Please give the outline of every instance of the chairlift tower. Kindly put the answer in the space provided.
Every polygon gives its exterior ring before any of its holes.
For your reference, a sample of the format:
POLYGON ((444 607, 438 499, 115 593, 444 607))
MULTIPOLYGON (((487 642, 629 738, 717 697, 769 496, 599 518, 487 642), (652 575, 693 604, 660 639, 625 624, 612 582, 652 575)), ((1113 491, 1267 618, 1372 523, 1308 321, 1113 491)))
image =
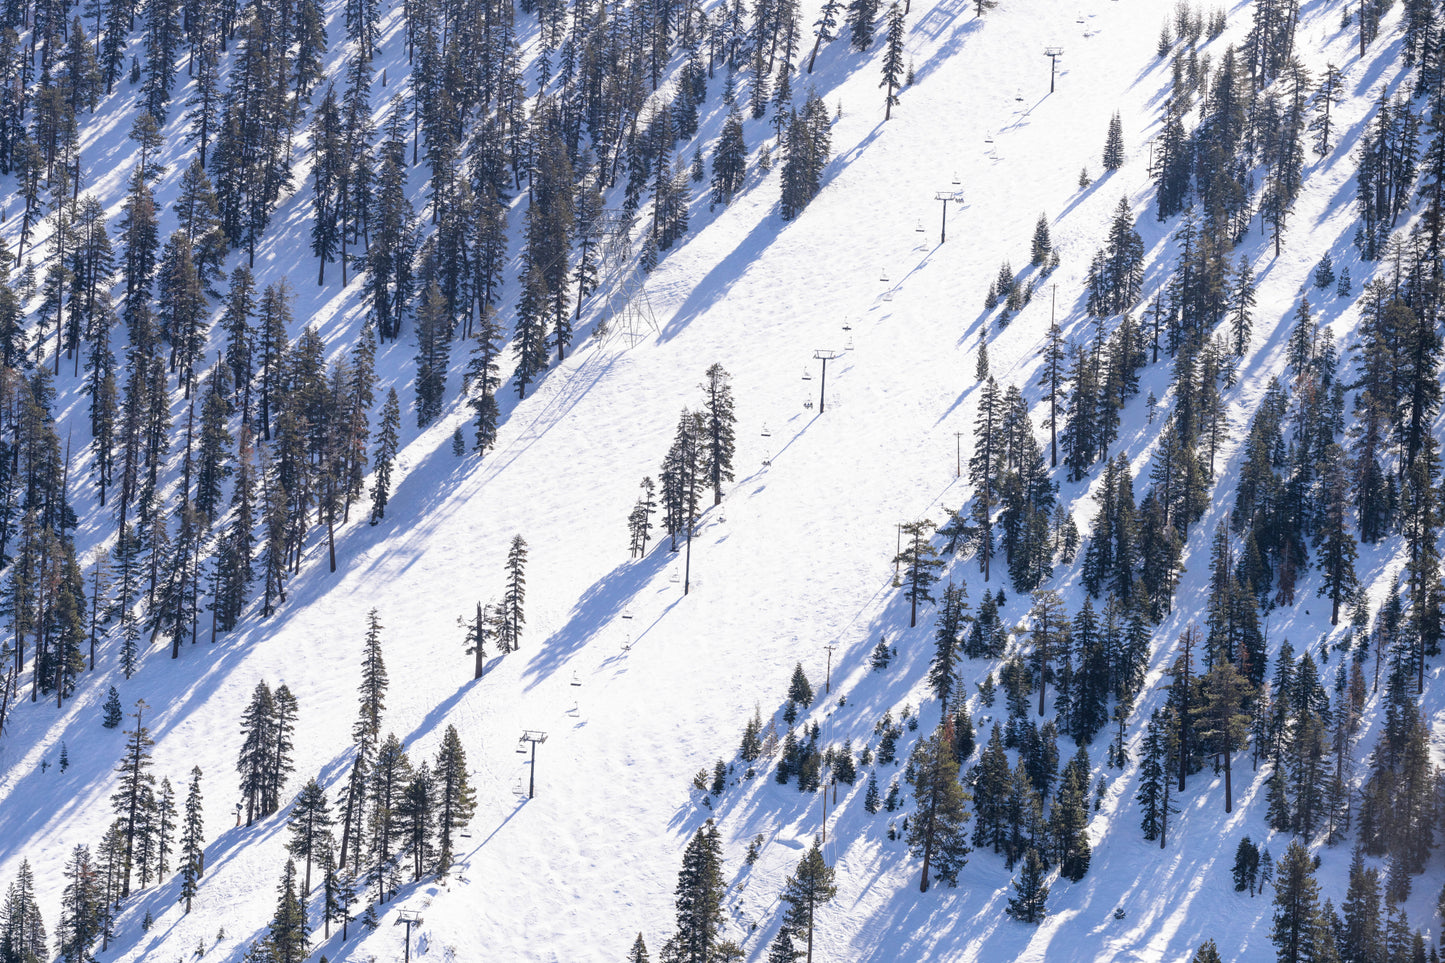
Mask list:
POLYGON ((826 372, 827 361, 839 358, 839 352, 831 349, 815 349, 814 358, 822 362, 822 378, 820 387, 819 406, 819 415, 823 413, 825 406, 826 372))
POLYGON ((406 929, 404 963, 409 963, 410 940, 412 927, 421 925, 423 920, 418 910, 400 910, 394 925, 404 925, 406 929))
POLYGON ((1057 59, 1063 55, 1063 51, 1061 47, 1051 45, 1045 48, 1044 55, 1050 58, 1051 62, 1051 76, 1050 93, 1052 94, 1055 89, 1055 83, 1057 59))
POLYGON ((654 334, 660 333, 645 287, 645 275, 633 255, 629 221, 620 210, 610 209, 602 213, 602 251, 601 262, 604 276, 610 280, 604 290, 608 323, 619 322, 621 330, 628 340, 628 347, 635 347, 645 336, 648 329, 654 334))
POLYGON ((958 187, 959 182, 955 176, 951 189, 939 190, 935 193, 935 200, 941 201, 940 245, 946 241, 946 220, 948 203, 952 201, 959 204, 963 203, 964 197, 963 193, 958 187))
POLYGON ((523 744, 530 743, 531 760, 530 758, 528 789, 527 799, 534 798, 535 788, 536 747, 547 740, 547 732, 527 729, 523 731, 518 744, 518 752, 527 752, 523 744))

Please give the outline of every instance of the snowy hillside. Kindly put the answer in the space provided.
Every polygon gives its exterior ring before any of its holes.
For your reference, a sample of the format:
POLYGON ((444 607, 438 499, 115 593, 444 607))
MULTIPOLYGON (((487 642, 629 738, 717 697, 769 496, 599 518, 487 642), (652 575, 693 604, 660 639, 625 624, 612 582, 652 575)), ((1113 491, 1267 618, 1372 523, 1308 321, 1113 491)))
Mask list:
MULTIPOLYGON (((474 411, 459 393, 470 345, 452 347, 441 417, 416 428, 416 317, 377 351, 372 443, 388 387, 401 397, 401 438, 384 519, 369 525, 366 495, 335 530, 335 572, 318 506, 284 599, 264 618, 259 581, 236 629, 209 642, 210 612, 178 657, 147 629, 139 671, 125 678, 115 624, 60 710, 22 674, 0 737, 0 885, 28 861, 49 933, 61 930, 67 860, 106 835, 128 728, 100 726, 110 685, 129 714, 144 699, 156 778, 167 777, 182 802, 193 765, 203 771, 205 872, 188 914, 178 874, 131 890, 100 960, 241 959, 271 926, 286 854, 288 804, 314 775, 338 812, 351 769, 366 616, 376 610, 390 683, 381 728, 398 736, 414 764, 435 759, 449 725, 460 734, 478 804, 446 876, 406 877, 371 929, 358 922, 374 896, 361 884, 347 938, 321 935, 322 893, 312 885, 310 959, 401 959, 405 932, 413 959, 528 961, 623 960, 640 932, 654 960, 676 928, 675 889, 684 848, 710 817, 721 832, 725 938, 762 962, 783 918, 778 897, 816 836, 836 876, 837 896, 816 911, 815 960, 1186 960, 1209 938, 1225 960, 1270 959, 1274 889, 1252 898, 1229 882, 1237 843, 1246 834, 1282 859, 1293 835, 1268 823, 1267 766, 1235 754, 1232 813, 1223 812, 1223 776, 1206 763, 1177 797, 1164 849, 1141 834, 1140 765, 1149 714, 1164 707, 1179 636, 1209 619, 1211 538, 1234 504, 1250 429, 1273 377, 1290 381, 1288 339, 1302 294, 1335 337, 1343 382, 1354 382, 1361 306, 1310 283, 1325 252, 1361 287, 1390 263, 1362 260, 1356 247, 1355 149, 1370 128, 1381 86, 1408 96, 1417 69, 1404 65, 1401 5, 1387 11, 1363 57, 1337 2, 1303 5, 1293 50, 1316 80, 1331 63, 1342 73, 1334 146, 1323 157, 1308 150, 1280 255, 1259 216, 1228 260, 1249 259, 1258 285, 1253 334, 1222 399, 1224 429, 1205 511, 1188 529, 1173 607, 1152 629, 1145 679, 1127 727, 1128 764, 1106 766, 1112 722, 1088 746, 1090 871, 1076 883, 1051 870, 1047 918, 1033 926, 1005 916, 1019 868, 976 846, 956 885, 917 892, 922 862, 889 833, 918 808, 903 773, 913 747, 941 723, 928 677, 938 606, 920 605, 916 628, 894 570, 902 523, 943 523, 971 498, 981 336, 993 378, 1022 391, 1048 458, 1041 351, 1052 319, 1083 344, 1099 323, 1088 315, 1089 268, 1124 198, 1144 243, 1141 318, 1170 281, 1180 217, 1156 220, 1152 151, 1159 147, 1174 58, 1155 49, 1174 12, 1148 0, 1103 0, 1086 5, 1005 0, 979 17, 971 2, 911 0, 904 48, 913 78, 884 122, 885 10, 868 53, 833 39, 792 80, 798 105, 814 89, 833 118, 820 191, 793 220, 780 214, 782 151, 772 140, 770 172, 756 164, 772 123, 747 114, 749 74, 738 71, 749 168, 731 204, 711 205, 707 183, 689 182, 690 228, 646 277, 632 267, 650 218, 645 204, 625 268, 610 264, 582 309, 573 348, 517 399, 512 350, 502 353, 497 442, 484 456, 453 454, 454 432, 471 439, 474 411), (683 409, 702 405, 704 372, 716 362, 730 373, 737 414, 735 476, 716 506, 705 491, 689 551, 659 533, 642 559, 628 554, 626 522, 644 476, 657 477, 683 409), (782 735, 789 683, 799 663, 819 695, 798 722, 819 725, 821 746, 879 749, 879 718, 905 719, 895 763, 862 765, 859 780, 806 793, 774 779, 774 757, 745 779, 738 741, 755 710, 782 735), (242 716, 259 682, 288 687, 300 708, 281 812, 245 824, 237 799, 242 716), (527 541, 526 622, 516 653, 489 651, 484 679, 474 680, 463 621, 504 593, 508 549, 518 533, 527 541), (1005 327, 983 301, 1003 261, 1039 287, 1005 327), (1045 214, 1059 267, 1025 269, 1039 214, 1045 214), (905 795, 898 811, 866 812, 868 774, 905 795), (1117 111, 1126 163, 1104 172, 1100 151, 1117 111), (730 765, 721 795, 694 789, 694 774, 730 765), (871 664, 881 638, 897 651, 885 670, 871 664), (530 767, 523 730, 546 732, 530 767), (1045 48, 1061 48, 1053 91, 1045 48)), ((300 127, 290 156, 294 174, 254 252, 256 290, 286 278, 295 294, 291 342, 313 324, 331 364, 353 352, 370 308, 362 269, 316 284, 312 164, 300 127)), ((57 437, 72 441, 69 494, 81 570, 116 543, 116 517, 96 493, 84 381, 66 357, 55 380, 57 437)), ((81 187, 103 203, 115 235, 139 149, 127 138, 139 96, 124 77, 80 122, 81 187)), ((1315 655, 1328 690, 1349 619, 1332 628, 1318 568, 1309 569, 1290 604, 1262 614, 1272 680, 1280 644, 1315 655)), ((1141 498, 1176 394, 1170 357, 1143 366, 1109 454, 1125 453, 1141 498)), ((378 140, 411 84, 403 4, 382 9, 371 96, 378 140)), ((1085 601, 1083 558, 1105 473, 1098 463, 1078 482, 1057 468, 1058 498, 1084 537, 1078 555, 1049 578, 1071 619, 1085 601)), ((986 585, 972 552, 958 552, 939 575, 966 586, 972 604, 1005 585, 1009 654, 1030 651, 1029 595, 1015 591, 1000 553, 986 585)), ((155 190, 165 239, 191 155, 181 103, 195 83, 180 71, 155 190)), ((977 683, 998 679, 1004 658, 961 659, 959 685, 978 733, 965 775, 1007 713, 1005 696, 985 706, 977 683)), ((1360 546, 1355 569, 1372 614, 1408 562, 1404 536, 1360 546)), ((521 292, 528 187, 510 201, 508 258, 497 306, 507 337, 521 292)), ((678 143, 676 166, 712 151, 726 117, 721 64, 708 80, 697 139, 678 143)), ((1318 856, 1321 897, 1343 904, 1353 840, 1325 846, 1322 830, 1301 838, 1318 856)), ((1437 939, 1436 901, 1445 873, 1434 855, 1403 905, 1412 926, 1437 939)), ((1385 725, 1383 675, 1350 749, 1357 792, 1385 725)), ((347 3, 328 3, 325 76, 344 86, 347 3)), ((1215 64, 1248 33, 1256 0, 1229 8, 1227 30, 1197 46, 1215 64)), ((529 96, 535 93, 540 43, 535 15, 517 12, 529 96)), ((426 161, 408 167, 408 189, 424 237, 431 231, 426 161)), ((19 176, 2 177, 7 249, 19 244, 19 176)), ((171 380, 171 448, 182 443, 189 402, 171 380)), ((1443 703, 1433 663, 1420 702, 1433 729, 1443 703)), ((25 254, 43 269, 54 243, 47 218, 25 254)), ((40 289, 24 303, 31 329, 49 333, 40 289)), ((228 341, 217 324, 197 370, 219 363, 228 341)), ((806 62, 820 3, 808 2, 798 60, 806 62)), ((163 483, 173 494, 183 468, 172 454, 163 483)), ((679 83, 675 56, 655 104, 679 83)), ((224 276, 248 260, 244 246, 227 255, 224 276)), ((625 173, 605 201, 622 207, 625 173)), ((1077 747, 1060 735, 1061 765, 1077 747)))

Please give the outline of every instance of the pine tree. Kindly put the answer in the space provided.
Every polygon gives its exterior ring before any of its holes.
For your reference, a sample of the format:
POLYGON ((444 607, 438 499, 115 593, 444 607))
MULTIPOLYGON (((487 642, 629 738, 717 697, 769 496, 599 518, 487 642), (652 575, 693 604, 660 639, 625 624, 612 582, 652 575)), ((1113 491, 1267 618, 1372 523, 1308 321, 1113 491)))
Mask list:
POLYGON ((1136 796, 1142 808, 1142 827, 1145 840, 1159 839, 1162 847, 1167 839, 1168 816, 1178 810, 1171 807, 1169 798, 1170 782, 1166 768, 1171 750, 1172 730, 1162 710, 1155 710, 1148 724, 1142 749, 1143 753, 1140 766, 1140 787, 1136 796))
POLYGON ((544 274, 539 266, 532 264, 526 266, 522 279, 522 291, 516 310, 517 321, 513 341, 513 350, 518 362, 514 374, 518 398, 525 398, 527 387, 545 371, 548 361, 546 320, 550 297, 544 274))
POLYGON ((1215 943, 1212 939, 1206 941, 1200 945, 1195 954, 1191 959, 1191 963, 1222 963, 1222 961, 1215 943))
POLYGON ((177 814, 174 791, 168 778, 163 778, 155 803, 154 820, 154 828, 157 882, 163 881, 170 868, 169 857, 173 851, 174 834, 177 814))
POLYGON ((725 894, 720 835, 711 819, 698 829, 686 847, 675 891, 677 931, 664 948, 661 958, 681 963, 708 963, 715 958, 715 952, 724 918, 722 905, 725 894))
POLYGON ((899 102, 896 92, 902 84, 905 66, 904 61, 905 22, 903 10, 895 1, 889 8, 888 17, 888 29, 885 53, 882 66, 883 77, 878 86, 886 88, 885 113, 885 121, 891 118, 891 108, 899 102))
POLYGON ((1252 897, 1254 896, 1258 873, 1259 855, 1258 847, 1252 842, 1249 835, 1242 836, 1237 848, 1232 871, 1232 877, 1235 891, 1242 892, 1247 889, 1252 897))
POLYGON ((1053 840, 1054 854, 1060 867, 1061 876, 1077 883, 1087 874, 1091 861, 1091 850, 1087 832, 1088 816, 1087 801, 1089 769, 1086 755, 1080 755, 1068 766, 1051 808, 1049 819, 1049 832, 1053 840))
POLYGON ((781 181, 780 214, 784 220, 794 220, 822 188, 822 174, 831 150, 830 121, 826 106, 815 92, 809 98, 802 112, 791 112, 785 135, 780 139, 785 153, 781 181))
POLYGON ((878 0, 849 0, 846 10, 845 21, 849 28, 851 47, 860 52, 867 51, 872 45, 878 8, 878 0))
POLYGON ((524 609, 526 584, 525 571, 527 556, 527 543, 518 533, 512 540, 505 565, 506 583, 500 615, 499 649, 504 652, 516 651, 520 646, 520 639, 525 621, 524 609))
POLYGON ((367 290, 380 343, 397 340, 412 297, 415 282, 413 266, 418 247, 416 217, 406 192, 404 112, 399 96, 393 101, 391 118, 384 141, 377 153, 375 193, 370 197, 369 221, 371 228, 370 243, 365 256, 367 268, 367 290))
POLYGON ((67 963, 85 963, 92 958, 91 946, 104 928, 104 897, 97 868, 92 860, 89 848, 79 844, 73 850, 64 870, 64 877, 67 881, 62 894, 61 913, 57 931, 57 942, 61 960, 67 963))
POLYGON ((154 778, 150 773, 150 751, 154 743, 142 721, 144 712, 148 707, 143 700, 138 700, 133 715, 136 721, 134 729, 128 734, 126 750, 115 771, 120 778, 120 783, 111 798, 112 808, 118 822, 122 826, 125 838, 125 850, 121 896, 129 896, 131 872, 134 863, 137 838, 144 814, 144 798, 154 784, 154 778))
POLYGON ((330 846, 330 832, 333 822, 326 794, 314 777, 307 782, 295 799, 287 824, 290 835, 287 845, 287 851, 293 858, 304 860, 305 867, 301 892, 303 896, 311 892, 311 871, 313 862, 318 862, 321 851, 330 846))
POLYGON ((1320 565, 1323 577, 1317 595, 1331 599, 1331 625, 1338 625, 1341 604, 1353 596, 1357 586, 1354 564, 1357 554, 1356 541, 1347 526, 1352 505, 1351 488, 1347 473, 1348 467, 1344 450, 1337 444, 1331 442, 1325 450, 1320 470, 1319 485, 1322 495, 1319 541, 1320 565))
POLYGON ((1246 255, 1241 255, 1233 275, 1233 280, 1228 289, 1229 339, 1233 353, 1238 357, 1243 357, 1249 346, 1252 328, 1252 310, 1256 303, 1255 283, 1251 265, 1246 255))
POLYGON ((402 841, 401 852, 410 854, 413 881, 417 881, 430 868, 433 851, 431 843, 434 828, 433 789, 430 767, 424 762, 413 771, 405 784, 395 809, 399 836, 402 841))
POLYGON ((735 414, 729 373, 716 362, 705 371, 705 380, 701 386, 705 397, 702 413, 704 419, 703 462, 709 483, 714 488, 714 504, 720 504, 722 497, 721 487, 724 481, 733 481, 733 459, 735 451, 735 414))
POLYGON ((832 900, 836 894, 835 871, 825 861, 816 838, 810 849, 800 860, 794 873, 789 877, 779 898, 784 905, 783 929, 805 940, 806 949, 804 955, 805 963, 811 963, 816 912, 818 908, 832 900))
POLYGON ((784 925, 779 930, 770 944, 768 954, 766 958, 767 963, 796 963, 802 954, 794 946, 794 934, 784 925))
POLYGON ((371 866, 367 874, 368 883, 373 887, 378 902, 384 902, 400 881, 400 851, 405 842, 401 812, 406 805, 406 793, 415 773, 406 752, 393 732, 376 747, 374 761, 370 771, 370 784, 367 789, 370 818, 368 827, 371 866))
POLYGON ((714 204, 728 204, 742 188, 746 173, 747 152, 741 118, 734 108, 729 114, 725 121, 717 144, 714 148, 712 163, 711 197, 714 204))
POLYGON ((905 837, 913 855, 924 860, 919 892, 928 892, 930 868, 935 880, 952 887, 957 885, 958 872, 964 866, 968 852, 966 823, 969 815, 964 806, 969 798, 959 782, 958 763, 954 753, 955 737, 951 717, 945 715, 942 723, 932 736, 919 743, 910 760, 911 783, 914 797, 919 802, 919 810, 910 824, 905 837))
POLYGON ((1224 809, 1226 813, 1232 812, 1232 759, 1234 752, 1244 748, 1247 736, 1248 716, 1243 710, 1252 688, 1231 661, 1219 660, 1203 679, 1204 701, 1194 709, 1199 714, 1201 722, 1200 735, 1222 756, 1225 779, 1224 809))
POLYGON ((266 940, 269 959, 277 963, 303 963, 309 951, 309 928, 306 917, 305 893, 298 892, 296 884, 296 868, 294 862, 288 859, 278 889, 278 900, 276 909, 268 928, 266 940))
POLYGON ((804 709, 812 704, 814 697, 813 690, 800 663, 795 664, 795 669, 790 681, 788 696, 790 702, 804 709))
POLYGON ((1340 71, 1332 64, 1327 64, 1324 72, 1321 76, 1314 103, 1316 114, 1309 124, 1309 129, 1317 132, 1313 148, 1316 154, 1323 156, 1329 153, 1332 133, 1334 129, 1334 121, 1331 108, 1340 102, 1343 86, 1340 71))
POLYGON ((905 587, 904 596, 910 601, 910 627, 916 627, 919 601, 934 602, 931 590, 938 578, 938 570, 942 568, 944 563, 928 537, 935 527, 929 518, 902 524, 902 532, 906 539, 906 546, 893 560, 903 566, 902 580, 905 587))
POLYGON ((242 715, 241 724, 243 742, 237 766, 241 781, 241 793, 246 806, 246 822, 249 827, 257 816, 267 814, 266 799, 276 726, 276 710, 274 696, 268 684, 260 680, 255 688, 250 702, 242 715))
POLYGON ((384 518, 391 491, 391 473, 399 443, 398 437, 400 417, 399 401, 394 387, 389 389, 386 401, 383 408, 381 425, 374 457, 374 479, 371 495, 372 504, 370 524, 376 525, 384 518))
POLYGON ((1036 223, 1031 242, 1031 265, 1042 266, 1048 262, 1053 251, 1053 246, 1047 216, 1041 212, 1036 223))
POLYGON ((117 689, 112 685, 109 689, 108 696, 103 708, 104 713, 102 723, 105 728, 110 729, 117 728, 123 720, 122 709, 117 689))
POLYGON ((1111 118, 1108 129, 1102 160, 1103 166, 1106 171, 1114 171, 1122 167, 1125 161, 1125 152, 1120 114, 1116 111, 1111 118))
POLYGON ((374 747, 380 736, 382 716, 386 707, 385 698, 389 680, 381 648, 381 633, 383 628, 376 608, 368 612, 362 664, 362 679, 359 691, 359 716, 353 727, 353 739, 357 744, 374 747))
POLYGON ((1038 715, 1044 716, 1047 682, 1054 674, 1051 665, 1056 658, 1067 663, 1070 626, 1062 600, 1057 591, 1053 589, 1035 591, 1029 614, 1033 644, 1031 668, 1038 683, 1039 699, 1038 715))
POLYGON ((1292 841, 1277 870, 1278 880, 1275 886, 1275 911, 1271 938, 1280 963, 1303 963, 1328 959, 1333 956, 1332 936, 1327 922, 1322 915, 1318 900, 1318 887, 1314 878, 1311 856, 1298 839, 1292 841))
POLYGON ((273 409, 280 407, 289 343, 287 331, 293 320, 291 304, 292 294, 288 281, 283 277, 280 281, 267 285, 259 301, 254 346, 259 384, 259 431, 261 438, 268 441, 272 439, 273 409))
POLYGON ((639 932, 633 945, 626 959, 626 963, 650 963, 650 959, 642 933, 639 932))
POLYGON ((33 873, 27 858, 22 860, 15 878, 8 887, 4 902, 0 906, 0 958, 9 963, 40 963, 48 958, 46 933, 41 912, 35 896, 33 873))
POLYGON ((966 587, 950 582, 943 594, 943 602, 935 632, 935 650, 930 666, 928 677, 930 685, 941 703, 942 711, 946 716, 951 698, 957 685, 956 668, 965 623, 972 620, 967 614, 966 587))
POLYGON ((1006 914, 1023 923, 1036 924, 1041 923, 1047 913, 1046 904, 1050 888, 1045 880, 1046 870, 1036 849, 1029 848, 1024 860, 1024 865, 1018 878, 1014 880, 1015 896, 1008 899, 1006 914))
POLYGON ((652 516, 656 510, 656 503, 654 495, 655 487, 650 475, 641 481, 641 493, 629 517, 630 549, 632 556, 639 558, 645 557, 646 551, 652 528, 652 516))
POLYGON ((464 392, 472 392, 468 404, 475 413, 473 451, 482 457, 495 445, 499 412, 495 394, 499 381, 498 362, 500 333, 495 313, 492 309, 485 307, 477 324, 476 341, 464 380, 464 392))
POLYGON ((1339 942, 1341 963, 1369 963, 1376 958, 1384 940, 1382 922, 1381 889, 1378 869, 1364 865, 1362 848, 1357 845, 1352 854, 1347 891, 1342 905, 1343 921, 1339 942))
POLYGON ((469 784, 466 755, 460 737, 454 726, 448 725, 432 771, 435 794, 435 805, 438 836, 437 855, 437 873, 444 875, 450 870, 455 850, 453 835, 468 825, 476 809, 476 794, 469 784))
POLYGON ((322 917, 324 938, 329 940, 331 923, 338 923, 342 925, 344 941, 351 917, 350 908, 355 899, 354 887, 349 874, 344 867, 338 866, 335 846, 328 846, 321 854, 323 880, 322 917))
POLYGON ((180 898, 185 904, 185 913, 190 913, 193 899, 198 893, 199 881, 204 872, 205 844, 200 781, 202 770, 197 766, 192 768, 184 813, 184 821, 181 834, 180 865, 181 883, 180 898))
POLYGON ((417 353, 416 358, 416 399, 418 428, 424 428, 441 414, 449 363, 451 334, 454 324, 448 313, 446 299, 437 281, 433 280, 426 290, 421 308, 417 313, 416 322, 417 353))

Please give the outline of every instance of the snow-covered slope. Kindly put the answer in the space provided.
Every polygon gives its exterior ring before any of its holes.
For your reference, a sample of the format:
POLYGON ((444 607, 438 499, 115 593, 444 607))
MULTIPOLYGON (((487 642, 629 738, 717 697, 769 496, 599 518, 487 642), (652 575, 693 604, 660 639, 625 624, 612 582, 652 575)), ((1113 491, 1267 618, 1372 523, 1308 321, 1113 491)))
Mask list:
MULTIPOLYGON (((906 48, 917 76, 885 124, 877 48, 865 57, 832 42, 808 78, 837 116, 823 191, 794 222, 779 219, 778 173, 751 169, 743 195, 714 212, 699 187, 690 235, 646 281, 656 329, 586 341, 515 407, 508 396, 498 447, 481 460, 451 455, 451 432, 469 416, 455 395, 464 358, 454 358, 446 416, 420 434, 408 427, 388 517, 373 528, 359 511, 338 534, 339 571, 327 572, 324 541, 314 541, 278 613, 171 661, 156 647, 134 679, 121 682, 111 643, 68 707, 21 706, 0 745, 0 881, 30 859, 48 920, 57 915, 65 856, 104 833, 124 733, 98 725, 107 685, 148 703, 156 772, 180 787, 194 764, 206 773, 207 872, 192 914, 183 915, 175 879, 130 899, 107 961, 188 957, 199 943, 233 961, 266 929, 284 856, 284 816, 233 826, 239 716, 257 681, 288 684, 300 704, 295 783, 315 774, 333 794, 344 783, 366 611, 379 611, 391 684, 385 721, 416 759, 433 755, 448 724, 462 733, 480 802, 452 876, 411 885, 381 910, 381 928, 316 944, 329 960, 399 957, 398 910, 420 910, 412 953, 461 960, 620 960, 639 931, 655 952, 672 929, 673 891, 682 846, 707 817, 717 818, 725 844, 730 936, 758 961, 778 923, 777 894, 813 835, 824 832, 840 890, 816 922, 819 960, 1179 960, 1212 936, 1226 959, 1267 957, 1270 901, 1232 892, 1227 869, 1240 834, 1266 840, 1262 781, 1237 772, 1236 812, 1225 817, 1217 779, 1195 777, 1164 851, 1139 836, 1135 769, 1104 770, 1101 737, 1092 755, 1110 787, 1090 826, 1095 863, 1082 883, 1055 882, 1048 919, 1035 929, 1003 917, 1011 875, 992 853, 974 853, 956 888, 916 893, 919 865, 862 806, 864 779, 827 802, 763 777, 730 785, 712 810, 689 787, 696 770, 733 757, 746 718, 779 710, 795 662, 818 684, 831 663, 832 692, 810 711, 828 744, 871 741, 878 716, 920 704, 924 734, 938 721, 925 688, 932 613, 909 630, 907 604, 891 582, 897 523, 942 515, 970 495, 955 462, 969 453, 976 389, 973 373, 985 291, 1003 259, 1023 265, 1037 215, 1047 213, 1063 263, 1016 320, 988 338, 993 374, 1037 402, 1037 354, 1053 302, 1066 332, 1083 334, 1084 273, 1121 196, 1137 210, 1150 261, 1145 294, 1163 281, 1171 224, 1155 224, 1146 164, 1171 73, 1155 50, 1162 5, 1144 0, 1003 2, 981 19, 960 0, 913 0, 906 48), (704 515, 691 547, 690 592, 682 593, 683 553, 628 557, 625 521, 643 475, 655 475, 682 408, 700 403, 703 371, 715 361, 732 373, 738 414, 737 479, 704 515), (473 682, 457 619, 501 591, 506 546, 517 532, 529 542, 527 627, 520 652, 490 662, 485 679, 473 682), (1123 118, 1129 162, 1098 178, 1104 131, 1115 110, 1123 118), (532 800, 514 793, 528 773, 516 740, 524 728, 542 730, 532 800), (898 646, 902 662, 872 673, 866 658, 881 636, 898 646), (963 191, 939 244, 937 191, 963 191), (827 368, 826 412, 817 410, 819 348, 842 352, 827 368), (1064 49, 1052 94, 1045 45, 1064 49), (766 841, 753 867, 742 852, 756 834, 766 841), (53 766, 64 742, 71 767, 53 766), (1081 190, 1081 165, 1098 179, 1081 190)), ((1313 265, 1327 249, 1363 283, 1371 266, 1354 261, 1351 150, 1378 85, 1399 82, 1398 10, 1360 61, 1333 5, 1307 5, 1296 45, 1312 69, 1335 62, 1346 74, 1342 144, 1323 160, 1312 156, 1283 254, 1276 259, 1258 232, 1242 245, 1261 280, 1255 341, 1228 396, 1230 437, 1211 510, 1193 529, 1175 612, 1160 627, 1139 719, 1163 701, 1156 684, 1180 629, 1201 618, 1210 534, 1228 503, 1252 409, 1282 361, 1286 327, 1313 265)), ((317 290, 306 242, 308 187, 283 203, 256 260, 260 284, 289 275, 298 294, 297 325, 316 323, 331 351, 345 351, 360 325, 359 282, 317 290)), ((83 146, 90 188, 117 210, 129 161, 129 92, 122 86, 87 123, 83 146)), ((1270 643, 1312 644, 1330 628, 1311 575, 1300 587, 1301 606, 1274 618, 1270 643)), ((1154 441, 1142 398, 1151 390, 1168 404, 1169 372, 1161 361, 1125 413, 1119 438, 1141 473, 1154 441)), ((1377 602, 1400 563, 1389 541, 1359 562, 1377 602)), ((411 376, 408 334, 378 357, 383 383, 411 376)), ((83 539, 106 538, 112 525, 88 491, 78 497, 83 539)), ((1415 923, 1430 920, 1442 873, 1432 868, 1408 905, 1415 923)), ((395 83, 406 63, 396 7, 380 61, 395 83)), ((72 378, 60 377, 62 418, 84 436, 84 401, 72 378)), ((1347 854, 1322 851, 1324 893, 1340 900, 1347 854)), ((1089 482, 1061 486, 1082 528, 1094 513, 1089 482)), ((1323 318, 1348 345, 1356 311, 1329 298, 1323 318)), ((1248 27, 1248 3, 1230 9, 1231 28, 1206 48, 1216 56, 1248 27)), ((1072 610, 1082 599, 1076 565, 1055 576, 1072 610)), ((721 73, 712 80, 704 138, 718 131, 721 73)), ((947 573, 981 594, 975 563, 960 558, 947 573)), ((180 120, 171 119, 169 193, 177 189, 180 120)), ((1028 604, 1011 593, 1004 621, 1018 622, 1028 604)), ((995 664, 967 665, 969 691, 995 664)), ((765 121, 747 121, 748 145, 763 141, 765 121)), ((1372 700, 1361 747, 1374 741, 1372 700)))

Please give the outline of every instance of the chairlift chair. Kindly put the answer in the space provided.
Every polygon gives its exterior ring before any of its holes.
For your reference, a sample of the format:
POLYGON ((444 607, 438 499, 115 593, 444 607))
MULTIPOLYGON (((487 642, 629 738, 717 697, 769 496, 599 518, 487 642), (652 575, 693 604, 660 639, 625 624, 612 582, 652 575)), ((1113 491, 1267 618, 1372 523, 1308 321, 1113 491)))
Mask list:
POLYGON ((925 229, 921 219, 919 219, 916 224, 916 228, 915 229, 916 233, 924 233, 925 229))
POLYGON ((567 715, 574 717, 578 716, 580 712, 579 704, 574 701, 573 705, 567 710, 567 715))
POLYGON ((771 437, 771 433, 765 423, 761 432, 761 437, 767 438, 771 437))
POLYGON ((814 407, 813 403, 810 398, 804 400, 803 406, 806 410, 810 410, 814 407))
POLYGON ((848 319, 845 320, 842 326, 844 331, 851 331, 852 327, 848 319))
POLYGON ((802 380, 809 381, 811 380, 811 376, 809 372, 805 366, 802 376, 802 380))
POLYGON ((985 144, 991 145, 994 143, 994 139, 993 135, 991 131, 987 131, 985 138, 985 144))
POLYGON ((951 182, 953 186, 959 186, 961 183, 958 173, 955 171, 951 182))
POLYGON ((850 337, 845 347, 845 351, 850 351, 854 350, 854 343, 852 338, 850 337))
POLYGON ((574 672, 570 685, 574 687, 580 687, 582 684, 576 672, 574 672))
POLYGON ((524 738, 519 740, 516 751, 519 754, 527 754, 526 740, 524 738))
POLYGON ((889 283, 889 278, 885 267, 880 273, 880 283, 889 283))
POLYGON ((1023 94, 1021 88, 1018 88, 1016 94, 1015 98, 1016 102, 1022 102, 1024 99, 1023 94))

